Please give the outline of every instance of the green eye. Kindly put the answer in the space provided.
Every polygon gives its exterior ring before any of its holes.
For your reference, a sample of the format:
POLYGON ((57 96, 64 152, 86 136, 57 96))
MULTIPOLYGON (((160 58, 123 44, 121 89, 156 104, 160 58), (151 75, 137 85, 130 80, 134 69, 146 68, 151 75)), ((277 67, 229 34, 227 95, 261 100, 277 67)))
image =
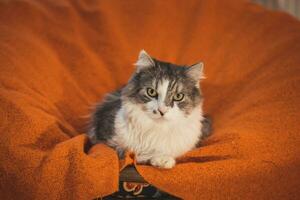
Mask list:
POLYGON ((174 94, 173 100, 176 101, 182 101, 184 97, 184 94, 180 93, 179 93, 175 95, 174 94))
POLYGON ((146 90, 148 95, 151 97, 156 97, 157 96, 157 92, 153 89, 151 88, 147 88, 147 90, 146 90))

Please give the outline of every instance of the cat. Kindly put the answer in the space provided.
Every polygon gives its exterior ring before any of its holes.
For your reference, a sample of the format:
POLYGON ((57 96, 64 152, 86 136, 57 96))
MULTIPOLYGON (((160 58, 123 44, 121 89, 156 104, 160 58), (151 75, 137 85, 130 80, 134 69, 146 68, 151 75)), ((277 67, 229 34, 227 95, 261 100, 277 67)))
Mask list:
POLYGON ((128 83, 122 88, 109 94, 105 97, 103 102, 98 105, 92 115, 90 128, 88 134, 92 144, 103 143, 113 147, 121 158, 126 150, 134 153, 137 163, 149 163, 154 166, 161 168, 172 168, 176 163, 175 159, 190 150, 196 147, 200 140, 210 132, 210 121, 204 117, 202 109, 203 99, 199 82, 203 77, 203 63, 201 62, 188 67, 173 64, 161 61, 151 57, 143 49, 139 54, 137 62, 135 63, 136 69, 128 83))

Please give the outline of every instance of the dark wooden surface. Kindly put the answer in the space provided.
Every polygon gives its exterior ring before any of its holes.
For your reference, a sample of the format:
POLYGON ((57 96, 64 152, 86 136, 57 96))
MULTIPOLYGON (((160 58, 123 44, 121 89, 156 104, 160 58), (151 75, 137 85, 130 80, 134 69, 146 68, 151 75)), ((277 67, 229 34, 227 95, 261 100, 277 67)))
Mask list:
POLYGON ((127 166, 127 167, 123 169, 120 173, 120 178, 119 176, 120 181, 129 182, 146 183, 146 182, 143 178, 137 171, 134 166, 127 166))
MULTIPOLYGON (((143 177, 137 172, 136 168, 132 165, 130 166, 128 166, 125 168, 120 172, 119 181, 122 182, 128 182, 143 183, 147 183, 143 177)), ((127 197, 120 197, 115 195, 117 194, 113 194, 102 198, 98 198, 94 200, 108 200, 127 199, 146 200, 155 200, 153 199, 160 200, 180 200, 180 198, 178 198, 169 194, 165 193, 167 192, 160 191, 160 196, 155 198, 153 197, 142 196, 138 197, 131 197, 125 198, 127 197)))

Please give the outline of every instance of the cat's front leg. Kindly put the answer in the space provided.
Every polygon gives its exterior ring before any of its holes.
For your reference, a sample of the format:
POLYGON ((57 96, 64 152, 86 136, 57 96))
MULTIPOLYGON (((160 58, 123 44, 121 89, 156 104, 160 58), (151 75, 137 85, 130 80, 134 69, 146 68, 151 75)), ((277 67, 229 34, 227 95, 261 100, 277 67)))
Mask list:
POLYGON ((155 156, 150 159, 150 164, 156 167, 162 168, 169 169, 174 167, 176 163, 175 158, 171 157, 172 156, 161 155, 159 156, 155 156))
POLYGON ((139 154, 137 155, 136 156, 136 162, 139 164, 144 164, 148 163, 151 157, 150 155, 146 154, 139 154))

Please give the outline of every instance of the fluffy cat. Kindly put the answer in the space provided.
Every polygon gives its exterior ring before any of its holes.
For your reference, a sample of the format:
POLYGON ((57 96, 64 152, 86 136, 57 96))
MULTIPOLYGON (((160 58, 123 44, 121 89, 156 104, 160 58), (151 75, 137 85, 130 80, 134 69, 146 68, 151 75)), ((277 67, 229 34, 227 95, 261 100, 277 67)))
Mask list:
POLYGON ((92 116, 91 125, 89 132, 89 136, 93 144, 98 143, 104 143, 116 149, 120 157, 127 150, 135 153, 137 163, 147 163, 162 168, 172 168, 176 163, 175 158, 196 147, 202 136, 208 134, 203 132, 203 130, 209 129, 208 120, 203 117, 202 110, 202 106, 203 98, 201 94, 199 82, 203 75, 203 63, 198 63, 188 67, 182 66, 160 61, 150 57, 143 49, 139 55, 136 65, 136 70, 127 84, 122 88, 114 92, 107 95, 102 103, 97 106, 95 111, 92 116))

